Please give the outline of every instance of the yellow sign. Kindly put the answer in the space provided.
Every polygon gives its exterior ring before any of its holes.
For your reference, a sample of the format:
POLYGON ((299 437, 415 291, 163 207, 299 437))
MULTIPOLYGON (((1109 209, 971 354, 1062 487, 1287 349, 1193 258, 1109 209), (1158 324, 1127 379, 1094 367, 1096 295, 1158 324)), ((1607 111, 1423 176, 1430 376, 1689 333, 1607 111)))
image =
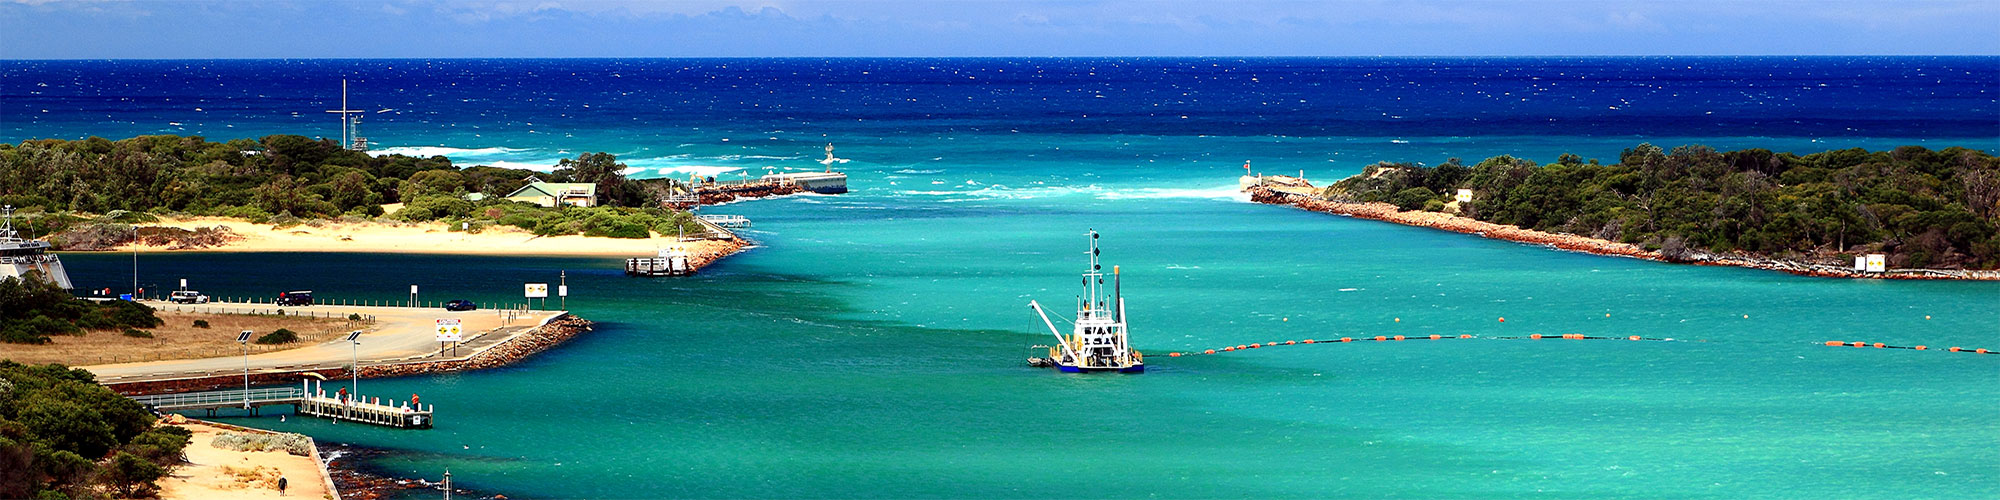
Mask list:
POLYGON ((549 289, 548 284, 544 283, 527 283, 525 286, 525 298, 547 298, 549 289))

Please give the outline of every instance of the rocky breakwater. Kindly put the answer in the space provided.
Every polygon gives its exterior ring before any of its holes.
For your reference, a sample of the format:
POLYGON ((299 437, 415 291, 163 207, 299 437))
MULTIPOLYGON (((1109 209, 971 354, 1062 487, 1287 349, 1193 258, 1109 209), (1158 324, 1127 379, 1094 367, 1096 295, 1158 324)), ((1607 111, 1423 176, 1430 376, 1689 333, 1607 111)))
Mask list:
POLYGON ((700 269, 721 259, 739 252, 751 245, 751 243, 739 237, 732 237, 727 239, 705 240, 698 244, 687 247, 689 265, 696 269, 700 269))
POLYGON ((382 377, 392 377, 493 368, 515 363, 532 355, 551 348, 593 328, 593 322, 565 314, 544 324, 536 329, 526 332, 462 359, 414 362, 385 365, 365 366, 360 371, 360 376, 369 378, 382 377))
POLYGON ((2000 272, 1986 271, 1917 269, 1895 269, 1880 273, 1866 273, 1835 265, 1738 254, 1719 254, 1691 251, 1683 251, 1671 254, 1645 249, 1635 245, 1570 234, 1552 233, 1493 223, 1443 213, 1422 211, 1403 211, 1390 204, 1378 202, 1362 203, 1335 201, 1303 194, 1280 191, 1263 186, 1245 187, 1253 202, 1291 206, 1307 210, 1478 235, 1497 239, 1548 246, 1559 249, 1602 255, 1691 264, 1741 267, 1783 272, 1806 276, 1840 278, 2000 280, 2000 272))
POLYGON ((1253 186, 1250 190, 1252 202, 1286 205, 1314 211, 1485 236, 1491 238, 1548 246, 1559 249, 1603 255, 1619 256, 1652 260, 1666 260, 1659 252, 1649 251, 1635 245, 1568 234, 1551 233, 1492 223, 1437 212, 1403 211, 1390 204, 1378 202, 1362 203, 1332 201, 1291 193, 1280 192, 1253 186))

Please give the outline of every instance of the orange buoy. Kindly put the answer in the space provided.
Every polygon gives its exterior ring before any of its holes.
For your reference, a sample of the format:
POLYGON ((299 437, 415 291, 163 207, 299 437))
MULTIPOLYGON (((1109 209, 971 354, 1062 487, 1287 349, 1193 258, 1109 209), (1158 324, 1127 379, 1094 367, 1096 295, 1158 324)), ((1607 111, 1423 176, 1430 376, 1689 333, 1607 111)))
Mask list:
POLYGON ((1498 322, 1502 322, 1503 323, 1505 322, 1505 318, 1504 317, 1500 317, 1499 319, 1498 317, 1498 322))
POLYGON ((1918 345, 1913 347, 1916 350, 1927 350, 1927 346, 1923 345, 1918 345))
POLYGON ((1611 315, 1608 313, 1607 312, 1604 316, 1608 318, 1611 315))
POLYGON ((1441 338, 1441 336, 1436 334, 1434 334, 1430 336, 1431 341, 1432 340, 1437 340, 1441 338))
POLYGON ((1235 347, 1240 350, 1242 349, 1246 349, 1247 347, 1243 345, 1239 345, 1235 347))
POLYGON ((1210 349, 1205 351, 1204 350, 1204 354, 1215 354, 1216 350, 1210 349))
POLYGON ((1247 346, 1252 349, 1253 349, 1261 347, 1261 345, 1259 344, 1251 344, 1247 346))
POLYGON ((1457 338, 1464 339, 1468 339, 1472 338, 1472 336, 1468 334, 1462 334, 1457 338))
POLYGON ((1394 335, 1394 340, 1399 341, 1405 340, 1405 336, 1401 335, 1396 335, 1395 337, 1394 335))
POLYGON ((1533 334, 1529 337, 1532 339, 1541 339, 1543 335, 1539 334, 1533 334))
POLYGON ((1268 346, 1273 346, 1278 345, 1278 343, 1274 341, 1266 344, 1268 346))
POLYGON ((1629 336, 1628 339, 1632 341, 1637 341, 1641 340, 1641 337, 1636 335, 1632 335, 1634 336, 1629 336))
POLYGON ((1293 345, 1297 343, 1294 341, 1289 340, 1284 343, 1287 345, 1293 345))
POLYGON ((1953 346, 1955 347, 1950 347, 1949 350, 1951 352, 1961 352, 1961 347, 1957 347, 1953 346))
POLYGON ((1397 323, 1400 323, 1400 317, 1396 318, 1393 320, 1397 323))
POLYGON ((1171 357, 1180 357, 1182 354, 1178 352, 1173 352, 1168 355, 1171 357))
POLYGON ((1342 337, 1339 341, 1344 343, 1353 341, 1352 340, 1352 339, 1348 337, 1342 337))
POLYGON ((1929 320, 1933 318, 1929 315, 1926 315, 1925 318, 1927 320, 1929 320))
POLYGON ((1386 340, 1386 336, 1377 336, 1373 338, 1377 341, 1382 341, 1386 340))
MULTIPOLYGON (((1841 341, 1826 341, 1824 345, 1831 346, 1840 346, 1845 343, 1841 341)), ((1635 338, 1636 340, 1636 335, 1635 338)))
POLYGON ((1311 339, 1306 339, 1302 342, 1306 344, 1311 344, 1315 343, 1315 340, 1311 339))
POLYGON ((1873 347, 1878 348, 1884 348, 1886 344, 1882 343, 1878 343, 1873 343, 1873 347))
POLYGON ((1984 348, 1979 348, 1981 349, 1976 349, 1975 353, 1983 354, 1987 354, 1988 350, 1984 348))
POLYGON ((1851 343, 1852 346, 1857 348, 1866 346, 1867 344, 1864 342, 1858 341, 1854 341, 1856 342, 1851 343))

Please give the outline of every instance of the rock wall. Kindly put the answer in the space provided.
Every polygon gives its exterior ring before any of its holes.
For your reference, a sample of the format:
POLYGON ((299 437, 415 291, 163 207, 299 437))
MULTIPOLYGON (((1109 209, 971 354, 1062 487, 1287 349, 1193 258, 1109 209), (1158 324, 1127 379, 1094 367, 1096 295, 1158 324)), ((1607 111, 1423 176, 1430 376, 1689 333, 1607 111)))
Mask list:
POLYGON ((1253 202, 1292 206, 1307 210, 1478 235, 1485 237, 1547 246, 1559 249, 1602 255, 1706 265, 1732 266, 1777 271, 1816 277, 1860 278, 2000 280, 2000 272, 1916 269, 1898 269, 1883 273, 1863 273, 1844 267, 1743 255, 1722 255, 1697 252, 1680 259, 1669 259, 1660 253, 1629 244, 1563 233, 1552 233, 1493 223, 1443 213, 1422 211, 1403 211, 1390 204, 1377 202, 1367 203, 1338 202, 1300 194, 1283 192, 1260 186, 1246 188, 1253 202))

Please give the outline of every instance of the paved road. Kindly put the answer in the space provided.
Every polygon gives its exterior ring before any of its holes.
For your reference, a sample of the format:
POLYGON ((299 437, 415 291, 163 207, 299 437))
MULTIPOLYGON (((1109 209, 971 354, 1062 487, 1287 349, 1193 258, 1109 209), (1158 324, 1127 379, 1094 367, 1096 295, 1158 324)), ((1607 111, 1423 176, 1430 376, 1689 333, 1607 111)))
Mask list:
MULTIPOLYGON (((361 335, 359 346, 352 346, 342 337, 324 343, 287 350, 252 355, 247 358, 251 372, 308 367, 336 367, 348 365, 357 354, 364 365, 399 361, 437 354, 441 345, 435 340, 437 318, 456 318, 462 321, 464 343, 458 351, 461 356, 468 354, 474 347, 492 344, 496 338, 534 327, 545 319, 559 315, 563 311, 528 311, 526 315, 507 321, 503 311, 448 312, 438 308, 342 306, 283 307, 291 314, 314 313, 343 317, 353 313, 375 316, 376 324, 361 335)), ((82 366, 96 375, 100 382, 124 382, 239 373, 244 369, 245 357, 238 356, 82 366)), ((276 308, 269 304, 246 304, 216 303, 190 306, 151 302, 152 307, 224 313, 270 312, 276 308)))

